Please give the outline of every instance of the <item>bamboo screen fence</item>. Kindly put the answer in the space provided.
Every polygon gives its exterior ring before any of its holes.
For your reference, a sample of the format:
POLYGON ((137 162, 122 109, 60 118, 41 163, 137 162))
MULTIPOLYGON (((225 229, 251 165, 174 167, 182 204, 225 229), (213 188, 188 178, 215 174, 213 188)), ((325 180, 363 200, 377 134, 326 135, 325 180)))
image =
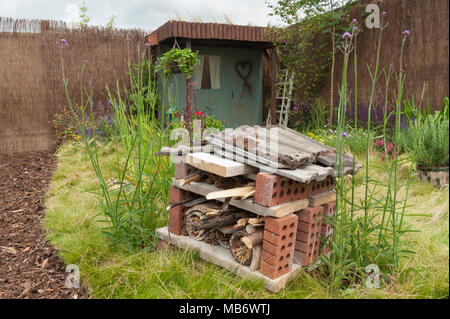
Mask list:
POLYGON ((0 18, 0 153, 20 152, 52 149, 54 140, 51 122, 59 105, 67 105, 62 78, 62 54, 70 97, 76 101, 80 101, 80 82, 93 91, 95 109, 107 104, 106 87, 115 88, 117 79, 120 85, 127 83, 128 61, 133 65, 137 60, 137 48, 143 49, 145 31, 136 29, 130 30, 122 30, 93 27, 85 28, 72 28, 62 22, 55 21, 0 18), (57 42, 65 38, 69 45, 61 49, 57 42), (86 64, 82 74, 82 64, 86 64))

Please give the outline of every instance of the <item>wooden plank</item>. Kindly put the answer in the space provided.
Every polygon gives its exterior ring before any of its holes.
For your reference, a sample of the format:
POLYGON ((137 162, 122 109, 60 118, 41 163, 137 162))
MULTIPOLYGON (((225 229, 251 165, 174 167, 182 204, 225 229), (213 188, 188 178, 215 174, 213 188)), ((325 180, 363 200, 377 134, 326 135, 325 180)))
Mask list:
POLYGON ((241 197, 245 196, 250 192, 255 191, 255 187, 254 186, 250 186, 248 187, 241 187, 230 189, 218 191, 211 192, 206 195, 206 199, 210 200, 215 199, 222 198, 237 197, 241 197))
POLYGON ((187 163, 197 168, 220 176, 225 177, 230 177, 248 174, 255 173, 257 170, 251 166, 214 155, 207 153, 191 153, 186 155, 186 159, 187 163))
MULTIPOLYGON (((261 205, 254 203, 251 197, 243 200, 235 199, 231 199, 230 204, 231 205, 236 207, 256 214, 262 216, 267 216, 279 218, 283 217, 306 208, 309 206, 309 200, 307 199, 300 200, 282 204, 272 207, 265 207, 261 205)), ((204 196, 212 192, 223 190, 212 185, 209 185, 205 183, 198 183, 194 182, 188 185, 181 186, 178 180, 174 178, 173 181, 173 185, 182 189, 204 196)), ((219 198, 218 201, 223 202, 226 200, 222 198, 219 198)))
POLYGON ((315 196, 313 196, 309 198, 309 204, 311 207, 315 207, 320 206, 327 203, 332 201, 336 201, 336 193, 333 191, 329 191, 315 196))

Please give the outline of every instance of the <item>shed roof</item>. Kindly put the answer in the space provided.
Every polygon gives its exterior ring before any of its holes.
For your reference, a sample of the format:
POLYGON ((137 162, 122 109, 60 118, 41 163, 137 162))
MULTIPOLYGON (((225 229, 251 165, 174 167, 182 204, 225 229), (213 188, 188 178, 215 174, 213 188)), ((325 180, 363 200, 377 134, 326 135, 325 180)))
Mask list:
POLYGON ((265 33, 265 27, 235 25, 229 24, 207 23, 188 22, 178 21, 169 21, 150 34, 146 36, 146 40, 150 42, 151 46, 156 45, 168 39, 173 38, 198 39, 207 40, 211 39, 216 40, 225 40, 251 42, 264 43, 272 43, 265 33))

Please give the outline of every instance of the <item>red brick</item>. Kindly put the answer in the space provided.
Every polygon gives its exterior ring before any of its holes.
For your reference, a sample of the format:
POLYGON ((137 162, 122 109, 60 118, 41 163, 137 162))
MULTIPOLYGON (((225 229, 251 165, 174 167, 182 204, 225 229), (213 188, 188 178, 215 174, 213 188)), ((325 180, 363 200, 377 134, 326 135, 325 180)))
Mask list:
POLYGON ((288 232, 290 233, 279 235, 271 232, 267 230, 264 231, 264 239, 276 245, 286 245, 290 242, 294 242, 296 235, 296 229, 295 229, 288 232))
MULTIPOLYGON (((182 205, 178 205, 170 209, 169 214, 169 232, 178 235, 182 235, 183 231, 183 227, 185 223, 185 217, 186 207, 182 205)), ((171 204, 187 199, 191 196, 189 192, 183 190, 173 186, 171 186, 170 189, 169 199, 171 204)))
POLYGON ((273 255, 277 255, 284 254, 294 249, 294 242, 290 242, 285 245, 276 245, 266 240, 263 240, 263 244, 262 249, 267 251, 273 254, 273 255))
POLYGON ((323 215, 328 217, 332 217, 334 214, 336 205, 336 201, 333 201, 323 205, 322 204, 323 208, 323 215))
POLYGON ((307 252, 313 252, 315 248, 317 242, 315 241, 309 243, 305 243, 300 241, 296 241, 295 250, 298 250, 306 253, 307 252))
POLYGON ((272 279, 275 279, 283 275, 288 273, 290 270, 290 265, 288 264, 283 265, 285 266, 275 266, 271 265, 263 260, 261 260, 260 265, 260 272, 268 277, 272 279))
POLYGON ((309 197, 321 194, 328 191, 336 189, 335 188, 334 183, 332 178, 330 177, 322 181, 314 181, 308 184, 308 195, 309 197))
POLYGON ((295 214, 291 214, 281 218, 267 217, 265 219, 265 223, 264 230, 266 230, 279 235, 284 235, 289 236, 290 233, 295 231, 297 228, 298 218, 295 214))
POLYGON ((256 185, 255 202, 266 207, 272 207, 284 203, 307 198, 308 196, 307 192, 308 188, 307 184, 300 183, 281 176, 267 173, 258 173, 256 180, 256 185))
POLYGON ((187 191, 181 189, 174 186, 171 186, 170 188, 169 199, 171 204, 182 201, 189 198, 190 197, 190 193, 187 191))
POLYGON ((297 240, 303 242, 307 244, 314 242, 315 238, 319 238, 320 234, 319 232, 313 232, 307 233, 299 231, 298 230, 296 237, 297 240))
POLYGON ((187 209, 183 206, 181 205, 170 209, 169 214, 169 232, 176 235, 182 235, 185 222, 185 213, 187 209))
POLYGON ((323 209, 322 205, 317 207, 309 207, 298 212, 295 214, 298 216, 298 220, 307 223, 313 223, 317 222, 322 219, 323 209))
POLYGON ((198 170, 198 169, 188 164, 181 162, 177 163, 175 163, 174 168, 174 177, 178 179, 183 179, 199 171, 198 170))
POLYGON ((274 266, 280 265, 284 266, 287 262, 289 264, 292 262, 293 254, 294 253, 290 252, 283 254, 275 255, 265 250, 262 250, 262 254, 261 256, 264 261, 274 266))
POLYGON ((318 227, 319 222, 307 223, 300 221, 298 221, 298 225, 297 230, 300 231, 307 233, 309 233, 320 227, 318 227))

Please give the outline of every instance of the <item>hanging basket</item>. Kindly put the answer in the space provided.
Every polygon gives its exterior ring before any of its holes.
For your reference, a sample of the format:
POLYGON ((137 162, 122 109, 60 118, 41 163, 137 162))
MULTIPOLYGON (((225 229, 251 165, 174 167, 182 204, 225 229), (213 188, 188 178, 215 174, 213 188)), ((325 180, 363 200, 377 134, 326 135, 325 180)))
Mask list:
POLYGON ((421 166, 417 166, 418 177, 420 180, 427 181, 431 183, 435 186, 440 187, 444 185, 448 185, 449 183, 449 167, 436 167, 426 168, 421 166))

